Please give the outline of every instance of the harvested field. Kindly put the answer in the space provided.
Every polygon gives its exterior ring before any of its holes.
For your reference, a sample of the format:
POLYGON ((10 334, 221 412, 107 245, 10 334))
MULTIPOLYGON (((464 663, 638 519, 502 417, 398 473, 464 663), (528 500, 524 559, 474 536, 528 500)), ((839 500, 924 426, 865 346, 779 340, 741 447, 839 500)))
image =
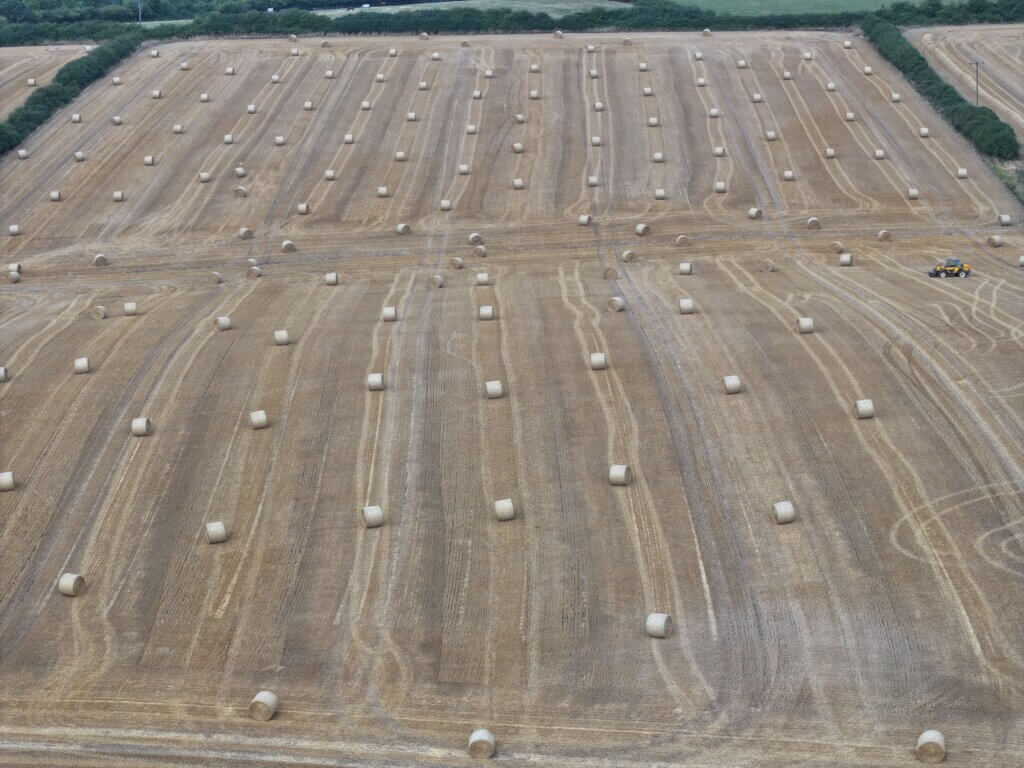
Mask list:
POLYGON ((1024 24, 1007 24, 953 27, 921 28, 907 30, 906 34, 933 66, 973 104, 975 95, 975 67, 971 62, 981 60, 979 84, 981 105, 990 107, 1005 121, 1014 127, 1020 140, 1024 143, 1024 24))
POLYGON ((17 488, 0 494, 0 765, 466 765, 469 734, 481 726, 495 733, 499 764, 585 768, 658 765, 864 768, 911 764, 918 733, 932 727, 945 733, 948 765, 1017 768, 1024 742, 1024 282, 1021 208, 975 153, 863 41, 827 33, 714 35, 549 36, 401 39, 187 41, 136 55, 53 119, 29 140, 30 158, 0 160, 0 258, 24 265, 21 282, 0 288, 0 438, 0 471, 14 470, 17 488), (928 279, 926 269, 953 254, 973 263, 969 279, 928 279), (251 698, 265 688, 279 696, 278 714, 266 723, 245 717, 251 698), (664 640, 644 633, 648 613, 669 613, 676 629, 664 640), (85 592, 69 598, 55 589, 62 572, 84 575, 85 592), (776 525, 772 505, 792 500, 796 520, 776 525), (631 484, 610 484, 611 464, 629 464, 631 484), (225 521, 228 541, 210 544, 209 521, 225 521), (854 401, 871 398, 875 417, 855 419, 854 401), (149 436, 131 436, 135 417, 152 419, 149 436), (508 498, 516 516, 499 521, 494 503, 508 498), (74 376, 72 361, 86 355, 92 372, 74 376), (728 396, 722 377, 736 375, 742 390, 728 396))
POLYGON ((28 78, 36 78, 37 87, 48 85, 58 70, 67 62, 85 54, 88 46, 80 45, 0 47, 0 120, 4 119, 16 108, 25 102, 33 89, 27 85, 28 78))

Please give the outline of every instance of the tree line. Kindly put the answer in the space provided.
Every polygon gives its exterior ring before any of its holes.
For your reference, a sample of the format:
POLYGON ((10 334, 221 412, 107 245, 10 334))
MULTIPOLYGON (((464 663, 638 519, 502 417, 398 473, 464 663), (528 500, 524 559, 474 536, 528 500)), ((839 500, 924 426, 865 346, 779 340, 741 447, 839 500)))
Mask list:
POLYGON ((928 102, 981 152, 1002 159, 1013 159, 1019 156, 1020 145, 1012 127, 999 119, 995 112, 987 107, 978 107, 970 103, 952 86, 941 78, 915 46, 906 39, 895 25, 879 17, 868 16, 862 24, 863 30, 882 55, 896 67, 928 102))

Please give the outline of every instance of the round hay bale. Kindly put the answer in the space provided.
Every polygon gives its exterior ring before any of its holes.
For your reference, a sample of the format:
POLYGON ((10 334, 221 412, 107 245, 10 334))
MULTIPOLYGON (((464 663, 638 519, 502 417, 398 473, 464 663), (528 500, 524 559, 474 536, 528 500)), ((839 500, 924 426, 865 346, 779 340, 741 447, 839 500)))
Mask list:
POLYGON ((604 279, 609 279, 611 280, 618 279, 619 275, 618 271, 613 267, 609 266, 604 268, 602 275, 604 279))
POLYGON ((13 224, 8 226, 9 236, 21 236, 22 232, 20 225, 16 224, 13 224))
POLYGON ((200 183, 205 183, 209 182, 211 178, 211 174, 208 172, 199 172, 197 175, 197 181, 200 183))
POLYGON ((706 87, 707 82, 706 77, 698 76, 696 80, 697 87, 706 87))
POLYGON ((410 226, 406 223, 402 222, 396 226, 396 233, 400 235, 406 235, 410 234, 411 230, 410 226))
POLYGON ((512 183, 513 189, 516 190, 521 190, 525 188, 525 183, 523 179, 519 178, 515 178, 512 183))
POLYGON ((431 277, 432 284, 439 289, 444 287, 444 278, 440 275, 436 274, 431 277))
POLYGON ((252 430, 260 430, 266 428, 269 423, 268 416, 265 410, 257 410, 249 413, 249 419, 252 430))
POLYGON ((653 96, 653 88, 648 86, 642 89, 643 97, 649 97, 653 96))
POLYGON ((293 241, 289 240, 283 240, 281 247, 282 252, 290 253, 295 251, 296 247, 293 241))
POLYGON ((897 92, 891 92, 890 99, 892 103, 899 103, 901 100, 901 94, 897 92))
POLYGON ((784 69, 783 74, 783 80, 788 81, 792 80, 792 75, 790 71, 784 69))
POLYGON ((645 223, 637 223, 634 229, 636 236, 645 236, 649 234, 649 225, 645 223))
POLYGON ((649 613, 645 621, 645 633, 652 638, 662 639, 667 637, 671 634, 673 625, 672 618, 668 614, 662 613, 649 613))
POLYGON ((459 164, 457 170, 459 175, 470 175, 470 165, 462 163, 464 164, 459 164))
POLYGON ((787 169, 783 171, 783 181, 794 181, 796 177, 795 176, 795 171, 787 169))
POLYGON ((475 100, 480 100, 482 97, 482 93, 480 90, 476 89, 471 92, 471 98, 475 100))
POLYGON ((563 37, 563 32, 560 30, 555 30, 553 33, 553 37, 556 39, 562 39, 563 37))
POLYGON ((377 505, 367 506, 362 508, 362 516, 365 528, 375 528, 383 525, 384 519, 382 508, 377 505))
POLYGON ((712 33, 711 33, 710 29, 706 28, 704 28, 702 32, 702 36, 705 37, 710 37, 712 33))
POLYGON ((768 130, 765 134, 766 141, 775 141, 777 138, 777 132, 773 130, 768 130))
POLYGON ((752 103, 759 104, 763 102, 763 96, 759 93, 752 93, 752 103))
POLYGON ((253 238, 253 231, 249 228, 245 227, 241 227, 238 232, 239 239, 247 240, 253 238))
POLYGON ((812 52, 808 51, 803 53, 803 60, 808 61, 813 59, 813 57, 812 52))
POLYGON ((490 285, 490 280, 489 273, 485 272, 478 272, 475 277, 475 284, 478 286, 486 286, 490 285))
POLYGON ((236 70, 234 66, 229 66, 225 68, 225 75, 228 76, 233 76, 236 74, 236 70))
POLYGON ((102 253, 99 253, 94 256, 92 261, 93 265, 99 267, 108 265, 108 259, 106 255, 102 253))
POLYGON ((632 263, 637 261, 637 257, 634 251, 630 250, 625 250, 621 255, 621 260, 626 263, 632 263))
POLYGON ((279 700, 276 694, 269 691, 264 690, 257 693, 251 701, 248 708, 248 716, 252 719, 260 721, 269 721, 277 712, 279 704, 279 700))
POLYGON ((853 257, 852 253, 845 252, 847 253, 839 253, 839 266, 844 267, 848 267, 852 266, 853 261, 853 257))
POLYGON ((834 159, 836 156, 836 149, 829 147, 825 148, 825 157, 829 159, 834 159))
POLYGON ((28 151, 24 149, 17 149, 17 157, 22 160, 27 159, 29 155, 28 151))
POLYGON ((878 232, 877 238, 879 242, 888 242, 892 240, 892 235, 890 231, 885 229, 883 229, 878 232))
POLYGON ((610 484, 614 486, 628 486, 631 482, 632 474, 629 466, 625 464, 612 464, 609 469, 608 476, 610 484))
POLYGON ((920 734, 918 738, 915 753, 916 758, 921 762, 933 764, 941 763, 944 759, 945 755, 945 743, 943 734, 936 730, 926 730, 920 734))
POLYGON ((91 372, 90 362, 88 357, 80 357, 73 360, 73 374, 87 374, 91 372))
POLYGON ((305 202, 297 204, 296 210, 298 214, 303 215, 307 215, 310 213, 311 209, 309 204, 305 202))
POLYGON ((379 186, 377 189, 377 198, 385 198, 389 196, 389 191, 388 187, 384 186, 379 186))
POLYGON ((82 594, 85 588, 85 580, 81 575, 73 573, 63 573, 58 580, 58 589, 61 594, 71 597, 76 597, 82 594))
POLYGON ((231 330, 233 327, 232 319, 226 315, 224 316, 219 316, 214 319, 214 324, 218 331, 223 331, 231 330))
POLYGON ((582 226, 588 226, 592 221, 592 216, 589 214, 581 214, 578 218, 578 224, 582 226))
POLYGON ((596 176, 588 176, 587 181, 587 185, 590 187, 597 187, 599 184, 599 178, 596 176))
POLYGON ((179 135, 184 133, 184 127, 180 124, 174 124, 172 127, 172 133, 179 135))
POLYGON ((604 111, 605 105, 600 101, 595 101, 593 106, 596 112, 600 112, 604 111))
POLYGON ((814 323, 812 318, 808 317, 800 317, 798 320, 798 332, 802 334, 814 333, 814 323))
POLYGON ((742 384, 740 378, 735 375, 730 375, 723 378, 724 387, 727 394, 736 394, 742 391, 742 384))
POLYGON ((290 335, 287 329, 280 329, 274 331, 273 337, 275 346, 283 346, 290 345, 291 341, 290 335))
POLYGON ((713 107, 708 110, 708 117, 714 119, 721 117, 721 111, 718 107, 713 107))
POLYGON ((714 193, 725 193, 727 190, 727 185, 726 181, 722 180, 714 181, 714 193))
POLYGON ((49 200, 52 202, 59 202, 61 199, 61 195, 59 190, 52 190, 49 194, 49 200))
POLYGON ((653 153, 652 157, 653 163, 663 163, 665 158, 663 152, 658 151, 653 153))
POLYGON ((591 145, 594 147, 601 147, 601 138, 598 136, 591 136, 591 145))
POLYGON ((856 117, 854 112, 850 111, 849 111, 845 113, 845 119, 847 122, 851 122, 855 121, 856 117))
POLYGON ((324 274, 324 281, 326 285, 333 286, 337 286, 339 283, 339 277, 337 272, 329 272, 324 274))
POLYGON ((118 86, 122 84, 122 80, 120 76, 116 76, 112 77, 112 83, 114 86, 118 86))
POLYGON ((774 503, 773 507, 772 516, 776 524, 787 524, 792 522, 795 518, 795 512, 794 507, 791 501, 786 500, 774 503))
POLYGON ((21 273, 14 271, 9 271, 7 277, 9 282, 13 284, 19 283, 21 279, 21 273))
POLYGON ((517 124, 522 124, 526 122, 526 116, 520 113, 517 113, 514 119, 517 124))
POLYGON ((836 89, 836 84, 833 82, 827 82, 826 85, 826 90, 829 92, 834 92, 836 89))
POLYGON ((844 49, 850 49, 852 46, 852 41, 848 40, 843 40, 843 45, 844 49))
POLYGON ((132 418, 131 425, 131 434, 134 436, 148 436, 152 434, 153 425, 150 419, 145 417, 132 418))
POLYGON ((443 211, 452 211, 452 201, 445 199, 440 201, 440 209, 443 211))
POLYGON ((274 142, 275 146, 283 146, 287 143, 285 137, 279 135, 274 137, 274 142))
POLYGON ((125 316, 138 316, 138 307, 136 302, 126 302, 123 306, 123 311, 125 316))
POLYGON ((15 489, 16 484, 14 475, 12 471, 4 471, 0 473, 0 491, 10 491, 15 489))
POLYGON ((428 33, 424 32, 422 32, 418 35, 420 39, 426 41, 429 37, 428 33))
POLYGON ((919 199, 920 194, 918 188, 909 188, 907 192, 907 197, 911 200, 915 200, 919 199))
POLYGON ((528 95, 531 100, 540 100, 540 94, 539 90, 533 89, 535 90, 530 90, 528 95))
POLYGON ((881 160, 885 158, 885 151, 877 147, 874 151, 874 158, 877 160, 881 160))
POLYGON ((625 307, 625 302, 623 298, 614 295, 613 297, 609 298, 606 304, 606 307, 609 312, 616 313, 622 311, 625 307))
POLYGON ((872 418, 875 414, 873 403, 870 399, 861 399, 856 401, 855 406, 855 414, 857 419, 863 419, 872 418))
POLYGON ((1001 226, 1009 226, 1013 223, 1010 214, 1002 213, 997 216, 997 223, 1001 226))
POLYGON ((493 70, 489 69, 485 69, 484 74, 485 79, 490 79, 494 77, 494 73, 493 70))
POLYGON ((700 51, 695 51, 694 54, 694 59, 697 61, 702 61, 704 57, 702 52, 700 51))
POLYGON ((91 314, 94 319, 101 320, 106 318, 106 308, 101 305, 97 305, 91 310, 91 314))
POLYGON ((760 208, 753 207, 748 210, 748 218, 755 220, 763 218, 763 213, 760 208))
POLYGON ((930 136, 930 131, 927 127, 921 126, 919 129, 919 136, 922 138, 926 138, 930 136))
POLYGON ((490 758, 494 755, 496 747, 494 734, 485 728, 478 728, 472 732, 469 738, 468 755, 475 759, 485 759, 490 758))
POLYGON ((251 279, 255 279, 260 278, 262 273, 260 267, 254 265, 249 267, 246 271, 246 278, 251 279))
POLYGON ((352 133, 348 133, 343 136, 343 144, 354 144, 354 137, 352 133))
POLYGON ((228 537, 228 533, 226 525, 223 521, 213 521, 205 524, 205 533, 208 543, 213 544, 225 542, 228 537))
POLYGON ((397 307, 389 305, 382 308, 381 316, 382 322, 396 322, 398 317, 397 314, 397 307))
POLYGON ((675 240, 675 245, 678 247, 689 247, 692 243, 691 237, 684 235, 679 235, 675 240))
POLYGON ((478 310, 478 319, 486 321, 495 319, 495 311, 493 305, 481 305, 478 310))
POLYGON ((590 353, 589 362, 591 370, 605 370, 608 365, 606 353, 601 352, 590 353))
POLYGON ((505 395, 503 384, 500 380, 489 380, 485 384, 486 395, 488 399, 499 399, 505 395))
POLYGON ((519 154, 524 152, 524 145, 520 142, 514 142, 512 145, 512 149, 514 153, 519 154))
POLYGON ((695 310, 695 305, 692 298, 680 298, 678 301, 678 309, 679 313, 685 315, 694 314, 695 310))
POLYGON ((464 265, 464 260, 460 257, 456 256, 449 259, 449 267, 452 269, 462 269, 464 265))
POLYGON ((475 256, 482 258, 486 257, 488 255, 488 251, 486 246, 481 244, 474 247, 473 252, 475 256))
POLYGON ((992 235, 987 238, 987 244, 992 247, 997 248, 1003 246, 1003 240, 1001 236, 997 235, 992 235))
POLYGON ((713 148, 713 156, 718 157, 724 157, 726 153, 725 146, 717 146, 713 148))
POLYGON ((213 284, 220 284, 222 281, 222 277, 220 273, 216 271, 212 271, 209 277, 209 281, 213 284))
POLYGON ((536 63, 533 63, 529 65, 529 71, 532 73, 539 73, 540 71, 540 65, 536 63))
POLYGON ((967 169, 962 167, 958 167, 956 171, 956 179, 964 179, 968 178, 968 173, 967 169))
POLYGON ((820 220, 816 217, 812 217, 814 216, 808 218, 806 225, 808 230, 821 230, 821 224, 820 220))

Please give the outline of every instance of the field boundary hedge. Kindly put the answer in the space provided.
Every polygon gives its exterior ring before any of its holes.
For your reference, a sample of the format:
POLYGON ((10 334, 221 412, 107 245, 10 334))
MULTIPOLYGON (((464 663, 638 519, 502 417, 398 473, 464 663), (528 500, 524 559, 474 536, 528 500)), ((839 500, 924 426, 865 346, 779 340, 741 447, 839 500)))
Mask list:
POLYGON ((33 91, 24 104, 16 108, 0 125, 0 157, 15 148, 44 123, 59 109, 68 104, 97 79, 104 76, 115 65, 133 53, 144 38, 140 31, 118 36, 98 46, 84 56, 69 62, 61 67, 50 84, 33 91))
POLYGON ((917 48, 906 39, 895 25, 875 16, 868 16, 862 24, 862 29, 881 54, 901 72, 924 98, 959 132, 972 142, 981 153, 1005 160, 1017 159, 1021 146, 1012 127, 1001 120, 995 112, 987 107, 977 107, 969 103, 955 88, 940 77, 917 48))

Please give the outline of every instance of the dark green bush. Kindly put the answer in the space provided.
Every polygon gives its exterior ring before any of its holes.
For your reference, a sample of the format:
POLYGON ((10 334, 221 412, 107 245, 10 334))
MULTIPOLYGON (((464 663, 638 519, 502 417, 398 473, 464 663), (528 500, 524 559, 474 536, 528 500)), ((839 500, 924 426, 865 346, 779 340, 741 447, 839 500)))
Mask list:
POLYGON ((24 104, 14 110, 5 121, 0 122, 0 156, 12 150, 55 113, 59 109, 72 101, 91 83, 105 74, 116 64, 131 54, 143 39, 141 33, 136 30, 110 40, 87 54, 64 65, 55 76, 51 84, 33 91, 24 104))
POLYGON ((925 99, 981 152, 1002 159, 1013 159, 1019 156, 1020 147, 1012 127, 1005 123, 988 107, 976 107, 963 98, 958 91, 935 72, 924 57, 902 34, 893 24, 875 15, 869 15, 861 25, 865 33, 883 56, 899 69, 925 99))

